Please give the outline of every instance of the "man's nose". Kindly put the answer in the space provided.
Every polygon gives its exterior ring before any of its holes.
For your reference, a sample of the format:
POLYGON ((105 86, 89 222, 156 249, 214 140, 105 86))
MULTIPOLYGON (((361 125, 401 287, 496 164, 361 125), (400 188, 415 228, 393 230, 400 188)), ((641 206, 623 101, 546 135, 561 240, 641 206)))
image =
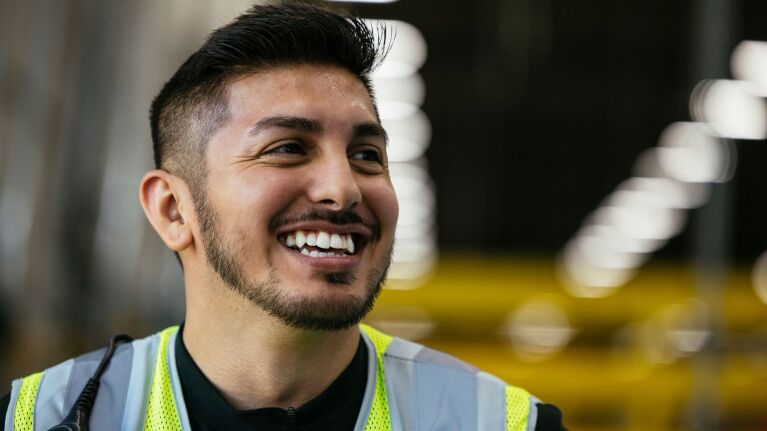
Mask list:
POLYGON ((314 164, 313 178, 308 193, 310 200, 315 203, 321 204, 327 209, 333 211, 350 210, 360 203, 362 198, 361 191, 355 174, 347 156, 343 155, 326 156, 314 164))

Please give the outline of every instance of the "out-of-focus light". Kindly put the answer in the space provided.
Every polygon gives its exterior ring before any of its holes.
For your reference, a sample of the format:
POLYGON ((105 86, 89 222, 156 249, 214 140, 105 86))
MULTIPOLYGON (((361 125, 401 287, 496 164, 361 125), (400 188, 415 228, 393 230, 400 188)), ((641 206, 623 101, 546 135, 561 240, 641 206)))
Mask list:
POLYGON ((434 218, 434 204, 432 195, 425 195, 423 200, 406 199, 401 199, 399 205, 399 216, 398 225, 407 225, 418 224, 434 218))
POLYGON ((731 69, 734 77, 741 80, 748 81, 756 94, 762 97, 767 97, 767 42, 757 41, 742 41, 736 46, 731 57, 731 69))
POLYGON ((431 273, 436 265, 435 206, 434 186, 427 170, 427 165, 423 157, 431 137, 430 123, 420 107, 424 103, 425 85, 418 71, 426 60, 426 43, 420 31, 412 25, 401 21, 383 20, 366 20, 366 24, 378 35, 386 33, 392 44, 384 61, 373 74, 372 83, 378 98, 378 112, 389 139, 387 150, 390 176, 399 202, 399 216, 395 238, 395 247, 386 287, 390 289, 410 289, 419 287, 431 273))
POLYGON ((434 237, 427 234, 423 237, 413 240, 399 240, 394 248, 393 259, 394 263, 403 262, 416 262, 420 260, 425 259, 432 255, 436 247, 435 241, 434 237))
POLYGON ((676 208, 671 207, 659 196, 645 191, 617 190, 607 199, 607 204, 594 214, 598 224, 607 224, 615 226, 626 236, 639 239, 656 240, 665 240, 677 234, 684 227, 685 213, 676 208))
POLYGON ((651 315, 642 325, 642 337, 640 341, 645 355, 651 362, 664 363, 670 363, 680 358, 689 356, 703 349, 711 337, 711 331, 706 327, 709 315, 705 306, 700 300, 690 299, 682 303, 671 304, 651 315))
POLYGON ((406 290, 418 288, 423 284, 422 281, 432 274, 437 262, 437 255, 436 250, 431 250, 429 254, 424 254, 420 260, 410 261, 396 261, 397 255, 398 245, 395 249, 395 259, 390 268, 385 286, 387 289, 398 290, 406 290))
POLYGON ((382 124, 387 132, 390 139, 388 151, 388 157, 391 162, 407 162, 412 161, 422 156, 428 147, 431 137, 431 127, 426 115, 420 110, 418 110, 411 115, 395 118, 391 117, 387 118, 382 118, 382 124))
POLYGON ((423 66, 427 56, 427 45, 420 31, 412 25, 402 21, 390 20, 367 20, 374 29, 381 24, 392 30, 395 36, 392 46, 384 61, 376 71, 377 76, 393 78, 398 78, 413 74, 423 66))
POLYGON ((707 200, 708 194, 708 187, 700 183, 688 183, 669 178, 661 177, 633 177, 626 180, 617 187, 617 190, 628 190, 643 191, 652 193, 658 196, 671 208, 689 209, 697 207, 703 204, 707 200))
POLYGON ((757 260, 752 270, 752 280, 753 288, 758 298, 767 305, 767 252, 764 252, 757 260))
POLYGON ((699 123, 685 122, 676 122, 668 126, 661 134, 657 151, 659 163, 670 176, 680 181, 689 182, 723 182, 730 179, 733 171, 732 166, 733 153, 728 143, 707 133, 705 126, 699 123))
POLYGON ((703 349, 711 337, 711 331, 707 328, 707 323, 709 319, 709 314, 704 303, 697 299, 689 299, 683 303, 670 306, 664 312, 663 318, 668 329, 666 335, 669 343, 677 356, 684 357, 695 353, 703 349))
POLYGON ((410 139, 400 138, 396 138, 390 139, 388 151, 387 155, 390 162, 407 162, 416 160, 422 156, 428 146, 428 141, 419 141, 410 139))
POLYGON ((637 267, 643 263, 645 254, 643 253, 626 252, 615 247, 615 242, 613 239, 597 235, 587 235, 575 237, 573 246, 583 257, 594 265, 602 268, 613 269, 628 269, 637 267))
POLYGON ((395 120, 404 118, 415 115, 420 109, 418 106, 408 102, 383 100, 378 102, 378 110, 382 121, 391 119, 395 120))
POLYGON ((711 336, 711 332, 704 329, 674 329, 669 331, 667 335, 672 345, 682 356, 700 351, 711 336))
POLYGON ((394 189, 399 199, 411 199, 426 200, 428 205, 431 206, 434 200, 433 196, 429 196, 433 191, 431 183, 426 176, 417 176, 397 175, 392 181, 394 189))
POLYGON ((396 101, 405 102, 413 105, 420 106, 423 104, 425 96, 425 85, 423 80, 419 74, 411 74, 402 77, 394 78, 379 76, 373 76, 372 82, 375 93, 378 97, 379 103, 383 101, 396 101))
POLYGON ((549 300, 542 299, 525 303, 511 314, 501 329, 502 334, 508 338, 517 354, 524 359, 531 360, 540 360, 548 358, 564 349, 577 332, 571 325, 567 316, 560 306, 549 300))
MULTIPOLYGON (((629 235, 613 225, 607 224, 587 224, 576 234, 576 238, 587 237, 591 236, 600 238, 607 242, 612 249, 622 253, 645 254, 651 253, 657 250, 666 243, 662 240, 637 238, 629 235)), ((590 217, 588 223, 598 223, 598 217, 590 217)))
POLYGON ((430 335, 436 326, 436 322, 431 317, 426 310, 420 308, 408 306, 388 306, 377 309, 371 319, 371 323, 379 329, 389 334, 413 341, 424 338, 430 335))
POLYGON ((619 287, 627 283, 635 275, 635 270, 631 268, 623 269, 599 267, 588 260, 570 243, 565 249, 557 264, 558 274, 564 286, 570 294, 579 297, 598 298, 610 295, 619 287))
POLYGON ((718 135, 726 138, 743 139, 764 139, 767 135, 767 108, 763 100, 748 91, 749 84, 741 81, 726 80, 702 81, 694 90, 690 100, 691 109, 693 118, 699 121, 704 122, 718 135))
POLYGON ((434 235, 433 229, 435 228, 432 220, 426 220, 420 223, 404 224, 398 224, 396 230, 396 236, 397 240, 405 240, 421 238, 426 235, 434 235))

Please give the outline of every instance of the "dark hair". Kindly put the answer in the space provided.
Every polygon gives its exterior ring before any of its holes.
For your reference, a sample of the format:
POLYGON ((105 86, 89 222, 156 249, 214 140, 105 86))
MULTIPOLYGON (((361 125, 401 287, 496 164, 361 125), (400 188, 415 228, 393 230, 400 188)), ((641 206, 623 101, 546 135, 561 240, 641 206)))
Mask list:
POLYGON ((385 26, 371 29, 363 20, 329 8, 296 2, 278 5, 256 5, 227 25, 214 31, 200 49, 191 55, 164 86, 151 105, 150 118, 155 165, 182 177, 193 187, 204 171, 204 156, 207 140, 229 119, 226 85, 232 78, 275 67, 305 64, 335 65, 347 70, 359 78, 374 99, 369 75, 382 61, 390 45, 385 26))

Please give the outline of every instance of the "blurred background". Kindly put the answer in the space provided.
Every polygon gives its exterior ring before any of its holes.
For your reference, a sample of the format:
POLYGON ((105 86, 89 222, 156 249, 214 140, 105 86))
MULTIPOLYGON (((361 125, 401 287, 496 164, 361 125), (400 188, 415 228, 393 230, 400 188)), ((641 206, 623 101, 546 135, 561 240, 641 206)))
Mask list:
MULTIPOLYGON (((561 407, 571 430, 767 430, 767 271, 767 202, 762 195, 766 183, 767 85, 767 3, 762 0, 479 0, 401 0, 336 3, 370 20, 384 20, 399 35, 389 57, 375 78, 382 119, 391 137, 392 175, 401 206, 395 261, 387 287, 368 321, 386 331, 452 353, 561 407)), ((179 266, 145 220, 137 200, 137 182, 152 163, 147 111, 152 97, 207 34, 250 6, 248 1, 133 0, 1 0, 0 5, 0 380, 5 382, 102 345, 115 332, 147 335, 184 318, 183 285, 179 266)))

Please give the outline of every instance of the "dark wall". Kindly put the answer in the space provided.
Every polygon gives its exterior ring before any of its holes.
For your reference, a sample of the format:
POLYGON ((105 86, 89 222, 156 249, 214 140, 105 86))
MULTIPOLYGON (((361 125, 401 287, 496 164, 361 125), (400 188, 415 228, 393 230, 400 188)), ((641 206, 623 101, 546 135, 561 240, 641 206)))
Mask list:
MULTIPOLYGON (((691 23, 695 2, 657 0, 599 1, 468 0, 404 1, 357 8, 363 16, 404 20, 418 27, 427 39, 429 57, 421 72, 428 88, 424 109, 434 125, 433 139, 427 154, 438 195, 439 246, 446 251, 487 251, 549 253, 558 251, 584 219, 617 184, 630 176, 634 160, 645 149, 656 145, 660 132, 672 121, 690 121, 688 98, 698 80, 729 76, 702 76, 694 69, 695 29, 691 23)), ((758 198, 767 174, 760 166, 767 159, 763 142, 739 142, 740 164, 733 182, 727 186, 732 200, 732 245, 736 258, 751 260, 767 246, 767 230, 760 221, 767 219, 767 206, 758 198)), ((730 49, 741 39, 767 40, 765 1, 735 2, 730 49)), ((693 243, 689 229, 659 253, 667 257, 685 257, 693 243)))

